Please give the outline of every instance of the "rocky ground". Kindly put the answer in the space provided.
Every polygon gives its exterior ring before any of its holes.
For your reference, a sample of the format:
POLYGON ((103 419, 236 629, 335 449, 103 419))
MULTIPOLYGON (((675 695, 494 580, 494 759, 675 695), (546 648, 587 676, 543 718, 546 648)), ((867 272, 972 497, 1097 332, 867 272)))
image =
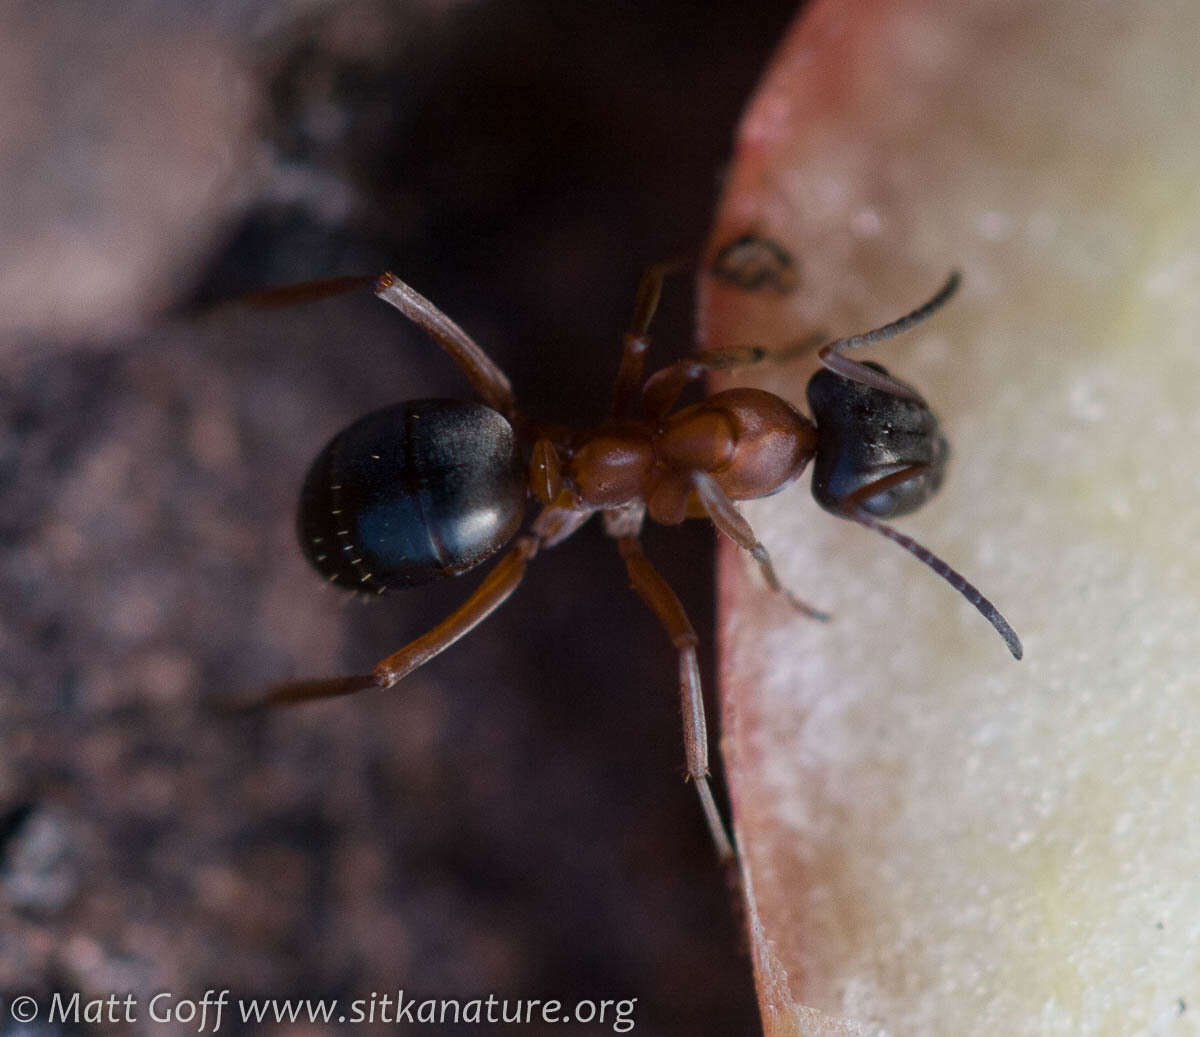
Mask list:
MULTIPOLYGON (((394 691, 251 717, 218 714, 213 700, 285 677, 362 671, 456 605, 476 577, 358 607, 322 587, 293 544, 294 499, 307 462, 336 429, 370 409, 407 397, 464 394, 462 378, 438 351, 368 294, 261 314, 220 302, 263 284, 393 267, 492 349, 531 412, 563 422, 601 415, 641 268, 700 248, 739 111, 792 12, 791 3, 745 6, 482 4, 218 5, 206 16, 131 8, 93 24, 83 8, 29 8, 5 14, 10 62, 0 179, 8 199, 0 250, 0 810, 0 1032, 29 1032, 8 1018, 13 997, 79 991, 86 998, 169 991, 184 999, 227 986, 237 996, 364 998, 402 988, 417 997, 637 998, 637 1033, 756 1033, 758 1023, 740 923, 683 775, 673 658, 662 632, 628 589, 616 551, 592 528, 538 559, 517 600, 462 644, 394 691)), ((649 533, 646 546, 712 643, 711 532, 698 527, 649 533)), ((685 276, 666 298, 659 342, 663 360, 689 348, 690 297, 685 276)))

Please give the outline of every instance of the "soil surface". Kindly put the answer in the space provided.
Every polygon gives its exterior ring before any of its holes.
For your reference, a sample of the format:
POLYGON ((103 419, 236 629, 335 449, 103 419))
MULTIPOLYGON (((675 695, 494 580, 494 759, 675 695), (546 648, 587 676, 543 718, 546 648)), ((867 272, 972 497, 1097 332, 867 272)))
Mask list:
MULTIPOLYGON (((602 417, 641 269, 701 248, 739 112, 792 13, 792 4, 681 4, 545 5, 524 1, 467 5, 254 5, 197 18, 169 4, 92 27, 85 8, 56 7, 7 15, 27 43, 31 119, 0 123, 11 158, 0 174, 14 208, 0 263, 28 291, 9 297, 0 381, 0 1033, 31 1032, 9 1018, 15 996, 39 999, 41 1032, 129 1029, 47 1022, 51 992, 136 998, 137 1032, 196 1032, 200 1023, 148 1024, 150 994, 199 1000, 210 987, 240 998, 502 997, 636 1000, 638 1034, 756 1034, 757 1014, 736 900, 715 862, 693 793, 685 784, 673 654, 663 633, 629 589, 616 549, 592 526, 537 559, 516 599, 467 639, 394 690, 255 715, 221 714, 217 701, 285 678, 363 672, 456 606, 480 574, 360 605, 321 584, 295 546, 293 509, 306 466, 331 434, 369 410, 406 398, 470 395, 464 380, 440 351, 368 292, 265 313, 221 302, 267 284, 392 268, 467 328, 508 372, 528 413, 569 424, 602 417), (164 92, 159 80, 183 76, 193 88, 164 92), (40 69, 67 69, 52 92, 40 69)), ((712 683, 712 531, 694 523, 646 533, 647 551, 680 594, 705 642, 705 677, 712 683)), ((669 285, 654 355, 664 363, 690 348, 690 277, 669 285)), ((614 1032, 595 1024, 523 1026, 521 1033, 614 1032)))

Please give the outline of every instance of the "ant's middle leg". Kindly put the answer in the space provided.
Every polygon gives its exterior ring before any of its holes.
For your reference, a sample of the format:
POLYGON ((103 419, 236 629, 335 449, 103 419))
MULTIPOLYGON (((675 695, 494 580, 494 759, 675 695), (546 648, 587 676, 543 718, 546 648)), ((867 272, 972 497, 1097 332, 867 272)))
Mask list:
POLYGON ((733 347, 707 350, 682 359, 659 370, 649 377, 642 388, 642 414, 646 419, 659 420, 671 410, 686 387, 709 373, 754 365, 765 359, 769 352, 761 347, 733 347))
POLYGON ((824 332, 816 332, 779 350, 772 350, 756 346, 740 346, 709 349, 679 360, 657 371, 647 379, 642 391, 642 410, 645 417, 654 420, 662 419, 674 407, 679 397, 689 384, 715 372, 733 370, 762 363, 783 364, 813 352, 828 340, 824 332))
POLYGON ((688 776, 694 783, 719 859, 730 860, 734 857, 734 850, 715 802, 709 782, 708 740, 705 712, 696 649, 698 638, 676 595, 646 557, 636 534, 618 537, 617 543, 635 592, 656 615, 678 652, 679 680, 683 719, 685 754, 688 776))
POLYGON ((623 337, 623 349, 616 379, 614 384, 611 417, 617 421, 634 415, 639 390, 644 377, 645 355, 650 343, 648 330, 658 306, 666 276, 682 266, 678 261, 654 264, 645 271, 638 286, 630 327, 623 337))

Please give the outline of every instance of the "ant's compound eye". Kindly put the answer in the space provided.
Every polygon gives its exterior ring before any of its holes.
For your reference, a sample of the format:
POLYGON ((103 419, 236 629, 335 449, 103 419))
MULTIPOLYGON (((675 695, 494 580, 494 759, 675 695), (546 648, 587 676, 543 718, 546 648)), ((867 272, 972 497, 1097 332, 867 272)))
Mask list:
MULTIPOLYGON (((879 518, 899 517, 916 509, 939 489, 950 452, 934 415, 923 402, 907 399, 847 378, 824 368, 811 378, 806 394, 817 429, 817 450, 813 465, 813 495, 821 506, 838 515, 857 509, 879 518), (905 479, 903 473, 919 468, 905 479), (870 492, 873 485, 879 484, 878 492, 870 492)), ((880 365, 868 363, 873 369, 887 373, 880 365)))
MULTIPOLYGON (((915 510, 936 493, 941 486, 948 457, 948 444, 944 437, 938 436, 930 466, 872 495, 859 498, 856 503, 858 508, 877 518, 891 518, 905 515, 915 510)), ((886 484, 886 473, 882 478, 886 484)))

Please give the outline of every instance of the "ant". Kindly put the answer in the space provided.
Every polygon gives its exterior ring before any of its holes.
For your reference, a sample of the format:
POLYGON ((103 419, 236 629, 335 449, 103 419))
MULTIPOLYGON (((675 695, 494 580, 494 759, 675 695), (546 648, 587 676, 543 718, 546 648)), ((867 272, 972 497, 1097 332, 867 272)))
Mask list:
MULTIPOLYGON (((851 360, 844 352, 894 337, 930 317, 955 293, 961 279, 955 272, 926 304, 873 331, 826 343, 816 354, 823 365, 806 387, 812 421, 775 394, 752 388, 725 389, 680 410, 673 409, 687 386, 712 372, 759 363, 770 355, 759 347, 709 349, 644 376, 648 334, 669 264, 648 269, 639 286, 630 330, 626 332, 608 420, 599 426, 578 431, 533 421, 520 412, 508 378, 464 331, 426 298, 388 272, 375 282, 374 293, 424 330, 460 367, 483 403, 435 398, 404 402, 367 414, 334 437, 312 463, 301 492, 297 531, 306 557, 333 585, 378 595, 392 588, 420 585, 471 570, 512 542, 511 547, 462 606, 433 628, 379 663, 370 674, 284 683, 267 690, 263 705, 291 703, 392 686, 480 624, 514 592, 537 551, 559 544, 599 511, 607 535, 615 539, 633 588, 657 617, 677 651, 686 763, 719 857, 730 860, 735 853, 709 786, 708 742, 697 655, 697 636, 674 592, 643 553, 639 535, 645 519, 672 526, 689 517, 705 517, 756 561, 768 586, 809 617, 829 618, 782 588, 767 552, 733 502, 769 496, 797 477, 813 461, 812 494, 824 509, 874 530, 901 546, 949 582, 993 625, 1017 660, 1023 655, 1019 639, 1002 615, 976 588, 929 551, 880 520, 912 512, 939 490, 949 451, 934 414, 919 393, 875 363, 851 360), (519 536, 529 494, 542 508, 526 532, 519 536)), ((362 279, 337 279, 263 294, 313 297, 362 279)), ((812 347, 806 341, 772 356, 787 361, 812 347)))

